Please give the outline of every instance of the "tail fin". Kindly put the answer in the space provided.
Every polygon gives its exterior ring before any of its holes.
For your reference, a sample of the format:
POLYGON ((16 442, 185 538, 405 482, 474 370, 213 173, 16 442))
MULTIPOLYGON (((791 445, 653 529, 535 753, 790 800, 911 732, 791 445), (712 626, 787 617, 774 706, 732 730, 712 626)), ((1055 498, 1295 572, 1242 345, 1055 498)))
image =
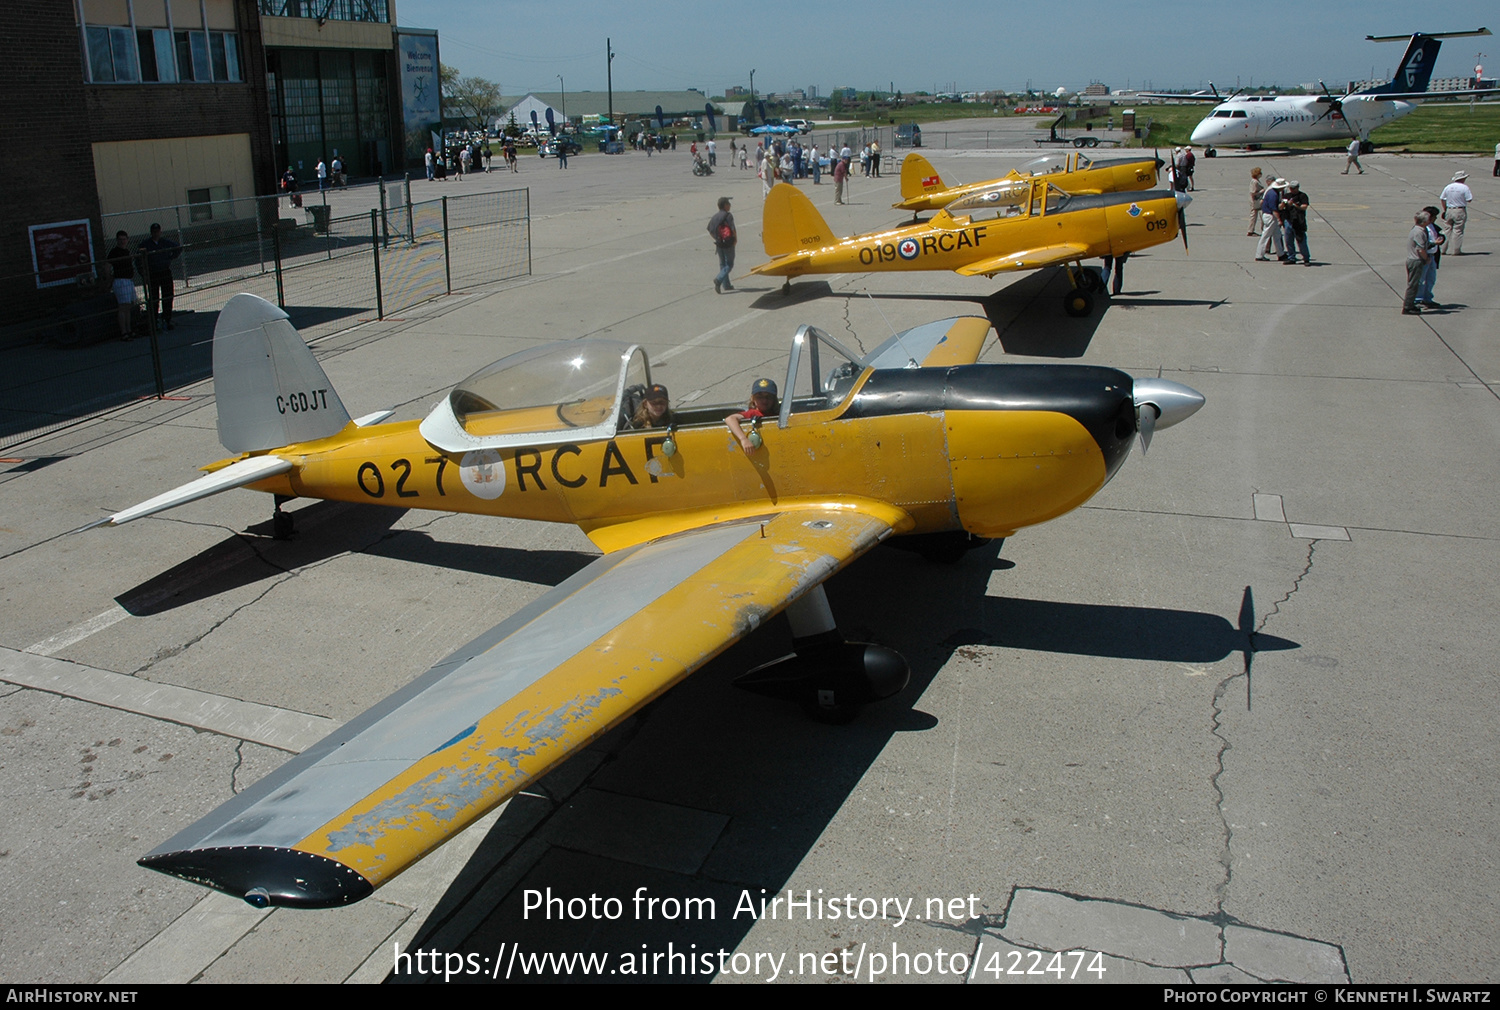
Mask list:
POLYGON ((900 176, 900 193, 904 201, 942 191, 948 188, 931 162, 919 153, 908 153, 902 162, 900 176))
POLYGON ((1400 94, 1426 91, 1436 62, 1441 43, 1439 38, 1430 35, 1414 34, 1411 38, 1395 77, 1386 84, 1366 90, 1362 94, 1378 95, 1383 94, 1400 94))
POLYGON ((765 253, 770 256, 779 256, 832 244, 838 238, 808 198, 794 185, 779 182, 766 197, 763 211, 762 234, 765 253))
POLYGON ((254 295, 243 293, 232 298, 220 313, 214 335, 213 366, 218 414, 218 431, 221 443, 232 452, 256 452, 329 436, 343 429, 351 419, 319 364, 282 309, 254 295))

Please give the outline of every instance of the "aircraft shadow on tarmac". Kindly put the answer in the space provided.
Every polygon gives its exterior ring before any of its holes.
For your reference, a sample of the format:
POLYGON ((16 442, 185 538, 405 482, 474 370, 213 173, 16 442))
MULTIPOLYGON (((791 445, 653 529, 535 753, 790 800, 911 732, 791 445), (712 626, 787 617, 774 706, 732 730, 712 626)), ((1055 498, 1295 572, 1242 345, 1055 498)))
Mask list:
POLYGON ((550 586, 558 584, 590 563, 596 555, 566 550, 532 550, 441 541, 420 530, 396 530, 391 527, 409 510, 384 506, 321 501, 294 512, 298 532, 292 540, 278 541, 271 538, 271 520, 251 526, 242 534, 233 535, 115 598, 122 608, 136 617, 156 614, 231 591, 348 553, 358 552, 442 568, 550 586))
MULTIPOLYGON (((731 681, 745 671, 790 650, 786 624, 779 620, 734 647, 515 798, 418 929, 407 950, 434 949, 491 959, 517 945, 523 953, 587 951, 610 954, 611 967, 625 954, 735 950, 756 921, 734 911, 746 892, 755 903, 783 889, 896 733, 933 731, 940 720, 912 706, 960 646, 980 642, 1004 647, 1172 662, 1210 662, 1240 651, 1297 647, 1283 640, 1249 635, 1255 611, 1247 590, 1239 628, 1218 615, 1164 609, 1078 605, 986 597, 998 548, 974 549, 955 565, 933 565, 901 550, 875 551, 857 562, 858 570, 826 584, 833 610, 849 640, 874 640, 902 651, 912 666, 912 683, 898 697, 868 707, 848 726, 828 726, 809 720, 795 705, 740 692, 731 681), (619 898, 623 915, 573 918, 526 908, 528 890, 545 899, 548 887, 555 898, 619 898), (633 900, 639 888, 655 899, 714 899, 714 916, 693 919, 638 916, 633 900)), ((711 981, 714 972, 669 976, 656 972, 608 981, 711 981)), ((544 972, 525 981, 588 981, 581 975, 544 972)), ((982 918, 944 927, 975 934, 987 924, 982 918)))

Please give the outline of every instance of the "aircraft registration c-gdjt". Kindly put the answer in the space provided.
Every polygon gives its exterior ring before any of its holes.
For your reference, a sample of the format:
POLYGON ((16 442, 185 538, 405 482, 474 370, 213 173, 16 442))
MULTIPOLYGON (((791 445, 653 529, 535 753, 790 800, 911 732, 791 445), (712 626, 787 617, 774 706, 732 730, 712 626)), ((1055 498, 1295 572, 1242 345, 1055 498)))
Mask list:
POLYGON ((205 467, 209 475, 86 527, 123 524, 236 487, 272 493, 278 534, 291 532, 281 502, 293 496, 576 523, 604 553, 596 561, 141 859, 141 865, 240 896, 254 906, 333 907, 359 900, 768 620, 786 611, 796 651, 741 678, 745 688, 799 701, 815 716, 838 722, 906 686, 908 666, 892 649, 845 641, 838 632, 821 583, 888 537, 901 536, 935 558, 953 561, 980 538, 1001 538, 1079 507, 1120 468, 1134 442, 1192 415, 1204 397, 1179 383, 1083 365, 976 364, 991 328, 984 318, 958 318, 917 326, 859 357, 813 326, 802 326, 792 339, 781 398, 741 444, 724 426, 733 404, 667 413, 662 427, 642 427, 638 403, 654 393, 650 363, 641 347, 597 338, 545 344, 508 356, 458 384, 422 421, 382 423, 389 410, 353 420, 284 311, 251 294, 231 298, 217 321, 213 351, 219 439, 235 456, 205 467))

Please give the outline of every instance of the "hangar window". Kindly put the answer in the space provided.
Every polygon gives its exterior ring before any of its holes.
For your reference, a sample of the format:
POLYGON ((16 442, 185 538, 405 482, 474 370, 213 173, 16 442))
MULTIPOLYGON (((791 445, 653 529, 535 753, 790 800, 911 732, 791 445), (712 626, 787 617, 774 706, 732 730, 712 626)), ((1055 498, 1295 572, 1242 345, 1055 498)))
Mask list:
POLYGON ((209 10, 207 27, 232 29, 234 21, 233 7, 213 1, 206 8, 198 2, 169 4, 130 0, 108 3, 103 0, 84 0, 82 7, 82 32, 87 78, 90 83, 229 83, 243 81, 237 33, 232 30, 204 30, 203 11, 209 10))

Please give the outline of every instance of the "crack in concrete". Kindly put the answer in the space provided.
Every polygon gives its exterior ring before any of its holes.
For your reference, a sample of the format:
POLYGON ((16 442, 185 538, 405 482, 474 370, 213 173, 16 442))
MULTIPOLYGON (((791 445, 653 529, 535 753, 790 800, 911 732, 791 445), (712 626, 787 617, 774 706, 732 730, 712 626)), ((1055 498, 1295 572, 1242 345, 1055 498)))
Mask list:
POLYGON ((281 585, 308 572, 355 554, 365 554, 384 541, 411 531, 424 528, 452 515, 452 513, 439 513, 425 523, 402 530, 387 530, 361 546, 309 564, 299 569, 291 569, 274 561, 261 552, 254 539, 220 524, 203 523, 173 518, 167 521, 222 529, 241 540, 257 558, 273 569, 283 573, 283 577, 274 579, 264 590, 249 600, 233 609, 209 627, 180 646, 159 651, 157 655, 132 672, 131 676, 140 676, 161 660, 177 656, 198 644, 245 609, 259 602, 281 585))
POLYGON ((243 748, 245 741, 241 740, 236 742, 234 750, 235 758, 235 762, 230 771, 230 781, 231 791, 233 795, 238 795, 240 791, 237 780, 238 773, 242 766, 244 761, 243 748))
POLYGON ((1250 704, 1250 681, 1255 644, 1255 635, 1263 631, 1270 619, 1279 613, 1281 605, 1288 602, 1297 591, 1313 565, 1316 541, 1309 541, 1305 565, 1286 594, 1276 601, 1249 634, 1243 669, 1222 679, 1215 688, 1212 700, 1211 734, 1221 742, 1215 757, 1215 767, 1209 782, 1216 795, 1216 808, 1221 819, 1223 844, 1218 858, 1223 872, 1222 879, 1215 887, 1215 903, 1217 916, 1227 921, 1233 921, 1224 908, 1233 874, 1233 829, 1225 809, 1225 793, 1220 781, 1225 772, 1225 757, 1233 747, 1223 730, 1224 700, 1232 683, 1243 678, 1246 682, 1247 711, 1250 704))

